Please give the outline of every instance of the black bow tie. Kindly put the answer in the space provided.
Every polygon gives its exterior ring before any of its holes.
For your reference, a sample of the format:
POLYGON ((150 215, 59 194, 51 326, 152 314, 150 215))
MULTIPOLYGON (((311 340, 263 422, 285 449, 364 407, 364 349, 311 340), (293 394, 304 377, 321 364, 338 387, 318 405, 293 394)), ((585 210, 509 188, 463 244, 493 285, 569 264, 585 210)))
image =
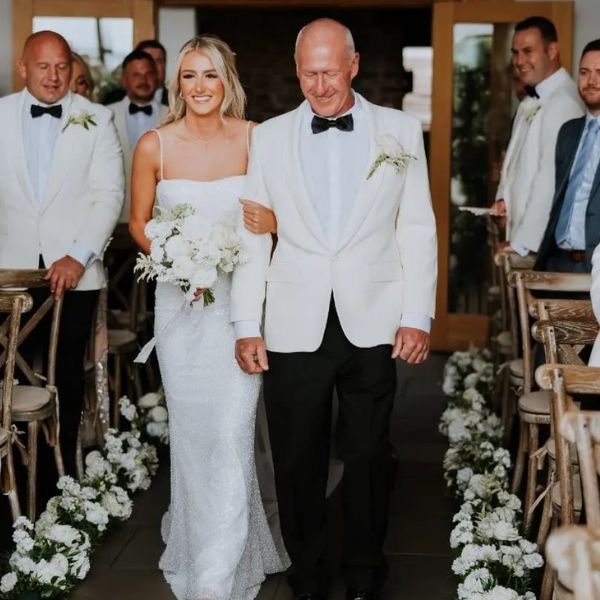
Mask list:
POLYGON ((59 119, 62 117, 62 107, 60 104, 52 106, 43 106, 35 104, 31 104, 30 110, 32 118, 38 118, 44 114, 48 114, 52 116, 59 119))
POLYGON ((534 98, 539 99, 539 96, 534 86, 525 86, 525 93, 530 97, 534 98))
POLYGON ((345 132, 353 131, 354 127, 352 114, 348 114, 334 119, 321 117, 315 115, 312 120, 311 127, 313 134, 317 134, 328 130, 329 128, 334 127, 342 131, 347 131, 345 132))
POLYGON ((130 102, 129 107, 129 114, 133 115, 139 112, 142 112, 149 116, 152 115, 153 109, 151 105, 140 106, 130 102))

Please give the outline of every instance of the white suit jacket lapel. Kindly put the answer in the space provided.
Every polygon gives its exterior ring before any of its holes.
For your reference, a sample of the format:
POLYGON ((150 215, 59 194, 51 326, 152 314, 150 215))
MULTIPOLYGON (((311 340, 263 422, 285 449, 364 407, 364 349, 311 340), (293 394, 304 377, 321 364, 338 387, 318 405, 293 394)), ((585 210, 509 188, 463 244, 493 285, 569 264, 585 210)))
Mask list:
POLYGON ((10 120, 10 124, 13 129, 12 134, 9 133, 8 139, 14 140, 14 152, 16 171, 18 179, 25 194, 33 210, 37 213, 39 209, 39 206, 35 196, 25 155, 23 124, 23 106, 26 94, 24 89, 18 99, 16 105, 16 118, 10 120))
POLYGON ((370 144, 368 160, 354 204, 338 240, 337 250, 342 249, 351 239, 365 219, 373 206, 385 177, 386 169, 380 168, 367 180, 367 176, 377 156, 377 138, 385 133, 385 126, 371 103, 359 96, 365 114, 370 144))
POLYGON ((327 242, 323 228, 308 191, 302 169, 300 157, 300 142, 299 137, 306 101, 295 110, 290 122, 288 134, 288 147, 285 153, 284 166, 284 174, 295 199, 298 205, 298 209, 308 228, 322 246, 327 247, 327 242))
POLYGON ((78 112, 76 102, 73 95, 70 91, 65 98, 63 114, 61 121, 61 129, 56 140, 50 169, 41 207, 43 211, 58 194, 63 182, 69 173, 75 166, 72 159, 77 156, 78 152, 76 137, 80 130, 85 131, 81 125, 71 124, 65 129, 70 116, 78 112))
POLYGON ((131 157, 132 149, 130 145, 129 136, 127 128, 126 113, 130 102, 127 96, 118 104, 115 106, 114 117, 115 127, 116 127, 121 144, 124 156, 131 157))

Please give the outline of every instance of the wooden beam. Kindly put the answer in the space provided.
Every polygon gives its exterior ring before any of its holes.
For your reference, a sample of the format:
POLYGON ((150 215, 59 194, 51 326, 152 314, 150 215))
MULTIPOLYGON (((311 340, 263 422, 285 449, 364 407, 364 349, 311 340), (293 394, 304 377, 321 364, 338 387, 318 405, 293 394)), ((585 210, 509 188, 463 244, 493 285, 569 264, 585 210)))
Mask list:
POLYGON ((429 7, 439 0, 158 0, 159 6, 172 7, 178 7, 187 6, 224 8, 222 7, 273 8, 383 8, 387 7, 391 8, 429 7))

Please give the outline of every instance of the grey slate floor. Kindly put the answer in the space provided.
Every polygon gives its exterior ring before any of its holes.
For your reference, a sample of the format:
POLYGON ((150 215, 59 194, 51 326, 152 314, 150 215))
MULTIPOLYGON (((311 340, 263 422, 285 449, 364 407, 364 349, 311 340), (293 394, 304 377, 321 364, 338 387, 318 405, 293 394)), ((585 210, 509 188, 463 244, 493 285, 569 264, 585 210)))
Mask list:
MULTIPOLYGON (((392 421, 392 441, 399 454, 398 480, 391 501, 389 532, 385 548, 391 571, 382 594, 382 600, 449 600, 455 597, 456 584, 450 571, 451 557, 448 543, 453 505, 446 495, 440 462, 446 447, 444 440, 437 432, 438 418, 445 404, 441 390, 442 369, 446 356, 434 354, 425 365, 414 367, 399 365, 399 388, 392 421)), ((133 517, 113 532, 92 556, 92 572, 71 596, 71 600, 175 600, 157 567, 162 548, 159 530, 160 518, 168 503, 169 489, 169 473, 166 465, 160 469, 150 490, 136 496, 133 517)), ((283 576, 271 576, 263 585, 257 600, 294 600, 283 576)), ((344 600, 344 586, 338 574, 334 579, 330 600, 344 600)), ((331 504, 332 537, 336 535, 337 509, 335 495, 331 504)))

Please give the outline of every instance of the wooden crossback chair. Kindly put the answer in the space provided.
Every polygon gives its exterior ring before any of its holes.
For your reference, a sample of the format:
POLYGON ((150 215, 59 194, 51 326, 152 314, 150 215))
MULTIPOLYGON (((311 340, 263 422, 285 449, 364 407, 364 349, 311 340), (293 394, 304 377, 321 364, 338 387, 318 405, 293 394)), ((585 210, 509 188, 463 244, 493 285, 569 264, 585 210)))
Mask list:
POLYGON ((523 390, 523 363, 519 343, 519 326, 517 301, 515 289, 508 284, 508 277, 511 272, 519 270, 530 270, 533 266, 533 259, 529 257, 522 257, 515 253, 497 252, 494 259, 500 275, 499 280, 501 295, 501 303, 503 330, 492 338, 492 346, 494 350, 494 361, 496 366, 502 361, 498 374, 499 381, 497 402, 500 406, 501 417, 506 440, 510 439, 512 420, 515 410, 516 397, 523 390))
POLYGON ((519 429, 519 442, 511 490, 515 493, 519 492, 527 463, 527 473, 524 508, 526 519, 525 526, 527 530, 532 521, 526 517, 531 515, 531 507, 535 499, 535 491, 537 482, 538 458, 540 435, 540 426, 549 426, 551 418, 550 394, 548 390, 533 391, 533 378, 534 348, 530 326, 529 305, 537 301, 533 292, 571 293, 589 292, 592 277, 588 274, 556 273, 522 270, 509 273, 508 282, 516 291, 518 318, 521 339, 523 374, 523 389, 518 401, 519 429))
MULTIPOLYGON (((585 512, 589 524, 594 528, 600 520, 600 508, 596 499, 597 495, 589 492, 590 487, 598 487, 596 476, 589 474, 594 470, 590 463, 595 459, 586 452, 590 448, 589 434, 586 441, 577 439, 577 432, 584 432, 587 416, 594 413, 582 413, 572 399, 570 394, 600 394, 600 368, 594 368, 578 365, 547 364, 539 367, 536 373, 536 380, 543 389, 551 391, 552 397, 552 430, 556 447, 556 470, 558 481, 553 487, 552 518, 552 529, 555 530, 558 524, 573 525, 585 512), (573 460, 575 452, 578 460, 573 460)), ((540 600, 550 599, 556 581, 547 565, 544 575, 540 600)), ((564 580, 560 586, 563 593, 571 587, 564 580)), ((554 325, 555 329, 559 329, 558 339, 562 339, 559 328, 554 325)))
POLYGON ((21 512, 15 475, 13 455, 13 445, 17 432, 12 422, 12 397, 14 386, 14 377, 18 338, 22 313, 29 311, 32 307, 32 297, 25 293, 16 293, 6 294, 0 293, 0 314, 7 315, 0 326, 0 344, 6 348, 5 357, 2 373, 2 384, 0 388, 0 394, 2 413, 2 419, 0 427, 0 455, 2 474, 2 493, 8 496, 13 520, 20 516, 21 512))
MULTIPOLYGON (((48 445, 53 448, 58 475, 64 475, 64 468, 59 438, 60 428, 58 391, 56 387, 55 376, 57 347, 62 306, 62 299, 56 301, 53 295, 49 296, 26 323, 20 327, 17 343, 16 365, 27 380, 28 384, 20 384, 13 388, 12 401, 12 420, 16 423, 27 423, 28 433, 26 461, 28 472, 27 516, 35 521, 37 497, 37 479, 38 437, 41 428, 48 445), (18 348, 50 312, 51 316, 46 372, 41 374, 19 353, 18 348)), ((46 287, 50 284, 45 278, 47 270, 24 270, 2 269, 0 273, 0 289, 46 287)), ((7 349, 0 354, 0 367, 7 359, 7 349)))
MULTIPOLYGON (((578 353, 583 347, 592 344, 598 331, 598 325, 593 314, 590 301, 544 300, 530 304, 530 313, 534 318, 541 317, 532 327, 532 333, 535 340, 543 344, 547 363, 580 366, 585 364, 578 353)), ((545 542, 551 525, 553 513, 560 513, 561 497, 558 491, 559 484, 555 483, 556 475, 556 431, 553 420, 553 412, 551 409, 551 436, 539 453, 540 460, 546 455, 549 459, 548 463, 547 484, 545 492, 531 505, 530 512, 526 517, 527 522, 531 522, 534 507, 543 500, 543 508, 537 540, 541 547, 545 542)), ((575 469, 577 464, 577 453, 571 453, 570 458, 575 469)), ((576 490, 576 497, 580 498, 579 490, 576 490)))

